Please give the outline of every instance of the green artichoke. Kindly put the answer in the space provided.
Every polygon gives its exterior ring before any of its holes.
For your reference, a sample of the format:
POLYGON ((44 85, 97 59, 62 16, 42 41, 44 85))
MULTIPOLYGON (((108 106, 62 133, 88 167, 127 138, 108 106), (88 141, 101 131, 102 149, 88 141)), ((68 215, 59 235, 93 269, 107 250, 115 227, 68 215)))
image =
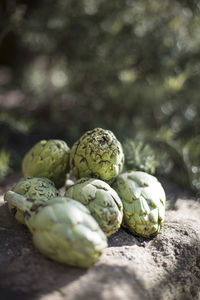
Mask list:
POLYGON ((78 201, 87 206, 90 211, 92 215, 96 220, 99 225, 106 235, 108 236, 112 234, 118 230, 121 224, 123 215, 123 210, 121 200, 117 194, 108 184, 101 180, 90 178, 91 179, 83 178, 67 189, 65 196, 72 198, 78 201))
POLYGON ((57 197, 44 204, 40 205, 33 204, 26 198, 13 192, 8 192, 8 200, 12 205, 16 206, 26 212, 26 216, 25 220, 27 225, 33 236, 33 241, 35 245, 41 253, 54 260, 69 265, 81 267, 88 267, 97 261, 100 256, 107 246, 107 240, 105 235, 86 207, 77 201, 64 197, 57 197))
POLYGON ((155 233, 159 232, 162 221, 163 223, 165 212, 165 206, 166 198, 164 190, 158 180, 153 176, 144 172, 138 171, 129 171, 131 172, 124 173, 118 176, 112 187, 116 190, 122 201, 124 214, 123 221, 123 225, 129 229, 133 233, 144 237, 148 237, 155 233))
MULTIPOLYGON (((37 203, 42 203, 47 201, 54 197, 58 196, 58 192, 53 182, 50 180, 46 178, 40 178, 28 177, 20 180, 17 184, 13 189, 13 191, 30 199, 31 199, 32 202, 37 203)), ((16 207, 11 205, 8 202, 8 206, 10 210, 15 216, 15 217, 20 223, 25 224, 25 216, 24 212, 16 207)), ((5 200, 7 200, 7 192, 5 195, 5 200)))
POLYGON ((57 188, 59 188, 64 185, 67 172, 69 171, 69 153, 70 149, 64 141, 60 140, 41 140, 31 148, 24 158, 22 164, 22 169, 24 177, 29 176, 40 177, 44 177, 48 178, 54 182, 57 188))
POLYGON ((120 143, 116 138, 114 134, 110 131, 99 128, 97 128, 90 131, 87 131, 73 146, 70 152, 70 167, 74 174, 77 179, 85 177, 92 178, 98 178, 103 180, 109 183, 111 183, 114 179, 121 171, 123 167, 124 159, 124 155, 122 147, 120 143))

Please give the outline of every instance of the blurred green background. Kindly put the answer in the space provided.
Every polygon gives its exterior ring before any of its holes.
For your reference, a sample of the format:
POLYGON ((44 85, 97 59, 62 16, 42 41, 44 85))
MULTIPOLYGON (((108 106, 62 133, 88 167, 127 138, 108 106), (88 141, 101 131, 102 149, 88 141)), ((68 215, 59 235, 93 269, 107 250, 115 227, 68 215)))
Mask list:
POLYGON ((127 137, 135 142, 129 149, 128 155, 138 155, 138 166, 145 164, 149 154, 151 162, 152 154, 156 161, 157 173, 173 179, 184 187, 199 191, 200 187, 200 58, 200 3, 196 0, 162 0, 113 1, 101 0, 43 0, 25 1, 3 0, 0 4, 0 177, 2 181, 7 174, 19 170, 23 156, 38 140, 53 138, 64 139, 70 147, 86 130, 99 127, 112 130, 123 144, 127 137))

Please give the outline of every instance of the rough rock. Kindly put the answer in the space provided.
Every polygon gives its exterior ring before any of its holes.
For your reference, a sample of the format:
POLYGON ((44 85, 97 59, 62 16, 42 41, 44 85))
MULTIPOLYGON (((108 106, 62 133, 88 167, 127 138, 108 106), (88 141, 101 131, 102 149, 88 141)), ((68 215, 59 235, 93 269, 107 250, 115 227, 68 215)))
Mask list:
MULTIPOLYGON (((172 184, 162 181, 167 193, 168 209, 161 233, 150 239, 138 238, 122 228, 109 238, 109 246, 101 258, 93 267, 86 269, 68 267, 52 261, 41 255, 33 245, 29 231, 22 225, 17 223, 8 210, 7 204, 3 202, 3 198, 1 194, 0 204, 0 300, 16 299, 25 300, 33 299, 42 300, 111 300, 134 299, 151 300, 200 299, 200 203, 189 195, 184 193, 172 184)), ((1 192, 5 192, 12 185, 7 185, 1 192)))

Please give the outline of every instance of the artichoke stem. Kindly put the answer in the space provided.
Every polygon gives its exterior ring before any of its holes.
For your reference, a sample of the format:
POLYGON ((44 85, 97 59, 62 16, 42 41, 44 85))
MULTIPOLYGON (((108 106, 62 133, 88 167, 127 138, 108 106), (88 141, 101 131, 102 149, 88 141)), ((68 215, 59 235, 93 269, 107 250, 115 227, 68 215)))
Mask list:
POLYGON ((19 194, 12 191, 8 191, 5 195, 4 199, 11 205, 12 205, 25 212, 26 211, 30 212, 32 205, 32 203, 26 200, 28 199, 22 195, 19 194))

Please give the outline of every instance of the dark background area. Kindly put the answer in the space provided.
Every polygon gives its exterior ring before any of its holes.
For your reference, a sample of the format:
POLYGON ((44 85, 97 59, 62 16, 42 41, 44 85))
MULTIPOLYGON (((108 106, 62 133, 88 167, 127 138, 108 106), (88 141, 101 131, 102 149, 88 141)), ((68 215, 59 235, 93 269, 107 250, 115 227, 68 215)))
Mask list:
MULTIPOLYGON (((24 153, 41 139, 57 138, 65 140, 70 147, 86 130, 98 127, 112 130, 122 143, 128 138, 150 145, 158 163, 157 173, 173 179, 185 187, 189 187, 198 192, 200 188, 200 77, 200 1, 168 0, 161 1, 151 0, 124 1, 88 0, 59 0, 27 1, 1 0, 0 5, 0 180, 4 181, 8 174, 19 171, 24 153)), ((144 156, 146 152, 138 151, 144 156)))

